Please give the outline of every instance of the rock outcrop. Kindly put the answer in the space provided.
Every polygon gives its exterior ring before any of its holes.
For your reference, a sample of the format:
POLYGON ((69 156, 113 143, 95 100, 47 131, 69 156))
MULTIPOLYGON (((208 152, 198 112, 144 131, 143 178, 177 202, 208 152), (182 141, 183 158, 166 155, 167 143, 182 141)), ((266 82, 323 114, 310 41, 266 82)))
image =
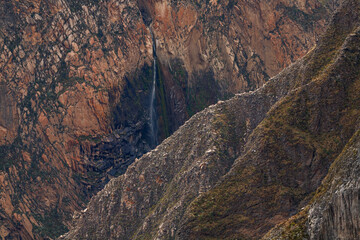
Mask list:
POLYGON ((345 1, 316 47, 303 58, 287 68, 256 91, 237 95, 228 101, 218 103, 195 115, 154 150, 146 154, 130 166, 124 175, 110 181, 90 202, 84 211, 74 216, 74 228, 59 239, 259 239, 277 224, 288 232, 272 230, 265 238, 303 239, 309 237, 300 225, 306 222, 301 218, 316 189, 321 193, 321 182, 328 173, 330 165, 335 162, 329 173, 333 180, 321 198, 311 207, 309 228, 311 239, 356 239, 358 228, 357 162, 358 156, 356 145, 360 121, 359 87, 360 81, 359 0, 345 1), (297 224, 280 225, 289 219, 297 219, 297 224), (336 158, 350 161, 344 163, 336 158), (344 175, 331 174, 335 171, 344 175))
MULTIPOLYGON (((111 167, 103 171, 93 170, 98 161, 88 162, 96 156, 96 145, 111 133, 116 136, 115 128, 122 116, 113 114, 127 85, 125 79, 134 84, 140 77, 145 78, 145 74, 136 73, 152 68, 152 42, 148 29, 138 17, 139 11, 136 2, 102 1, 0 1, 1 26, 0 43, 0 111, 0 169, 0 235, 6 239, 28 239, 48 237, 53 238, 66 230, 73 211, 82 207, 89 197, 93 188, 97 189, 105 182, 111 167), (91 183, 101 182, 97 185, 91 183)), ((145 92, 136 94, 140 101, 146 101, 147 96, 145 92)), ((124 159, 120 153, 116 160, 119 166, 124 159)), ((128 141, 135 141, 138 136, 134 134, 128 141)), ((148 151, 149 147, 144 146, 140 151, 148 151)), ((146 121, 140 117, 136 120, 140 123, 146 121)), ((126 131, 124 127, 119 126, 120 131, 126 131)), ((141 79, 141 83, 146 87, 146 82, 141 79)), ((132 131, 139 131, 134 127, 132 131)))
POLYGON ((307 233, 310 239, 359 239, 360 224, 359 220, 360 215, 359 194, 359 177, 358 179, 360 158, 359 152, 360 146, 359 130, 351 140, 343 152, 332 166, 330 171, 323 184, 323 194, 319 193, 314 204, 313 204, 309 210, 307 233))
POLYGON ((359 131, 357 131, 339 156, 332 165, 328 174, 312 199, 312 203, 307 206, 298 214, 294 216, 284 223, 280 224, 265 235, 263 239, 344 239, 359 239, 359 231, 360 227, 359 220, 359 184, 358 179, 360 154, 359 153, 359 131))
MULTIPOLYGON (((21 0, 17 1, 1 1, 0 8, 0 190, 0 237, 7 239, 32 239, 53 238, 68 230, 73 211, 81 209, 93 194, 103 187, 110 179, 123 173, 129 164, 150 150, 148 135, 148 104, 153 72, 153 41, 150 30, 154 33, 158 57, 157 110, 159 118, 160 139, 164 139, 198 111, 222 98, 227 98, 233 94, 257 88, 287 65, 304 54, 314 43, 324 28, 326 20, 333 6, 318 0, 298 1, 281 0, 261 1, 171 1, 65 0, 21 0)), ((233 160, 229 161, 227 166, 218 173, 219 177, 226 173, 233 160)), ((253 129, 261 120, 261 116, 249 122, 253 129)), ((267 103, 262 113, 266 113, 271 104, 267 103)), ((241 146, 236 145, 233 150, 240 151, 241 146)))

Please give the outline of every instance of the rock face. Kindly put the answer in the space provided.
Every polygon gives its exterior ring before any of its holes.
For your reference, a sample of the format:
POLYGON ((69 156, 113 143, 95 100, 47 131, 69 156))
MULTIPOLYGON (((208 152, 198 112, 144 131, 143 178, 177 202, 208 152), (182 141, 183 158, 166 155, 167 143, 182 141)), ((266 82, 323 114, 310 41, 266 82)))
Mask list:
MULTIPOLYGON (((271 230, 263 239, 288 239, 295 236, 299 239, 359 239, 360 224, 359 219, 360 214, 359 207, 359 161, 360 157, 359 152, 360 143, 359 132, 359 121, 358 110, 353 116, 358 119, 354 123, 356 131, 350 140, 331 166, 329 172, 309 204, 299 213, 286 222, 271 230)), ((360 5, 359 1, 349 1, 344 3, 344 8, 338 15, 337 21, 348 24, 354 28, 345 40, 339 60, 344 62, 343 67, 352 69, 346 76, 338 75, 342 79, 358 79, 353 84, 351 92, 359 90, 359 55, 360 47, 359 43, 360 37, 359 17, 360 11, 360 5), (356 24, 350 25, 350 21, 356 22, 356 24)), ((359 104, 359 99, 358 95, 351 104, 359 104)))
MULTIPOLYGON (((96 158, 98 145, 103 146, 111 139, 130 142, 137 141, 139 146, 146 140, 137 140, 138 136, 116 136, 127 130, 120 124, 128 124, 121 119, 121 111, 116 110, 126 88, 147 75, 140 71, 147 71, 152 63, 152 41, 147 28, 138 17, 139 12, 136 2, 102 1, 0 1, 1 26, 0 45, 0 144, 0 236, 6 239, 28 239, 49 237, 53 238, 66 230, 73 211, 82 207, 94 189, 98 189, 112 173, 105 173, 113 170, 112 156, 100 159, 112 166, 105 169, 96 158), (103 135, 107 137, 102 144, 103 135)), ((123 155, 130 153, 129 159, 137 157, 137 152, 128 151, 117 154, 116 160, 119 166, 124 160, 123 155)), ((147 99, 147 92, 137 93, 139 104, 147 99)), ((138 121, 134 123, 128 117, 129 125, 144 122, 141 116, 136 116, 138 121)), ((148 151, 148 147, 144 146, 138 151, 148 151)), ((99 147, 103 152, 99 155, 105 155, 106 149, 99 147)), ((139 125, 130 131, 138 132, 139 125)), ((141 79, 141 83, 146 87, 147 82, 141 79)))
POLYGON ((19 123, 16 106, 16 103, 6 84, 4 83, 0 83, 0 111, 1 115, 0 120, 0 145, 4 144, 8 142, 12 142, 16 136, 16 132, 19 123))
POLYGON ((338 239, 357 239, 359 227, 357 170, 360 109, 359 94, 360 79, 359 0, 345 1, 316 47, 303 58, 280 73, 261 88, 253 92, 240 94, 227 101, 218 103, 195 115, 154 150, 146 154, 130 166, 124 175, 111 180, 90 202, 83 212, 74 216, 74 228, 59 239, 258 239, 262 237, 266 239, 338 239), (306 206, 318 188, 318 200, 310 208, 306 206), (304 211, 309 211, 309 234, 305 230, 304 211), (289 219, 297 223, 282 225, 264 236, 273 227, 289 219), (321 184, 334 160, 335 162, 325 181, 325 191, 321 184))
MULTIPOLYGON (((57 0, 31 0, 6 1, 0 3, 0 141, 0 237, 7 239, 30 239, 55 238, 68 229, 73 211, 81 209, 93 194, 103 187, 110 179, 123 173, 129 164, 150 150, 148 138, 148 104, 153 73, 153 42, 150 29, 156 40, 158 67, 157 96, 160 136, 161 140, 178 128, 193 114, 221 98, 227 98, 233 94, 257 88, 288 64, 301 56, 314 44, 317 37, 324 29, 325 22, 333 5, 314 0, 302 1, 275 0, 267 1, 175 1, 57 0)), ((236 155, 242 148, 242 144, 236 144, 225 165, 213 179, 204 180, 203 191, 207 190, 227 171, 236 155)), ((266 103, 260 115, 247 121, 247 135, 261 121, 271 104, 266 103)), ((213 154, 209 144, 209 155, 213 154)), ((230 114, 228 121, 233 121, 230 114)))
POLYGON ((309 210, 308 223, 308 229, 309 239, 359 239, 360 222, 359 221, 360 214, 359 195, 360 191, 359 186, 359 180, 358 176, 360 168, 359 167, 360 154, 359 156, 360 145, 359 130, 346 148, 333 165, 323 185, 328 184, 326 193, 315 201, 309 210))
POLYGON ((322 29, 325 24, 324 14, 327 10, 317 1, 254 1, 250 3, 242 0, 216 1, 139 1, 139 5, 143 16, 153 30, 156 39, 157 55, 159 59, 162 76, 166 90, 165 94, 166 104, 169 108, 168 113, 170 130, 174 131, 190 116, 207 106, 215 103, 220 99, 228 97, 245 90, 253 90, 261 86, 271 77, 303 55, 312 47, 319 34, 318 29, 322 29))
POLYGON ((360 227, 359 218, 359 184, 358 179, 360 155, 359 154, 360 144, 359 131, 357 131, 343 151, 331 166, 329 172, 316 194, 311 205, 305 207, 303 211, 293 217, 287 222, 278 226, 270 231, 263 239, 299 239, 359 239, 359 231, 360 227))

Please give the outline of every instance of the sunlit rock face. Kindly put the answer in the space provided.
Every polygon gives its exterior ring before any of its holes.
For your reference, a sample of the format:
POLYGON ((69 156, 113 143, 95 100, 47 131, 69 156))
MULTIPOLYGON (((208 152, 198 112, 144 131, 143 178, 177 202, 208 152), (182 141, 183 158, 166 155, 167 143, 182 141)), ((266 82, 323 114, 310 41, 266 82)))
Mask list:
POLYGON ((0 236, 12 239, 54 238, 67 231, 74 211, 83 208, 92 195, 101 189, 111 178, 123 174, 129 165, 153 147, 149 138, 149 107, 154 71, 157 75, 155 103, 159 141, 163 140, 181 126, 188 118, 209 105, 238 93, 258 88, 283 68, 303 55, 312 47, 325 27, 326 20, 334 6, 313 0, 305 1, 176 1, 54 0, 22 0, 18 1, 1 1, 0 8, 0 127, 0 236), (154 69, 154 45, 156 49, 157 63, 154 69))

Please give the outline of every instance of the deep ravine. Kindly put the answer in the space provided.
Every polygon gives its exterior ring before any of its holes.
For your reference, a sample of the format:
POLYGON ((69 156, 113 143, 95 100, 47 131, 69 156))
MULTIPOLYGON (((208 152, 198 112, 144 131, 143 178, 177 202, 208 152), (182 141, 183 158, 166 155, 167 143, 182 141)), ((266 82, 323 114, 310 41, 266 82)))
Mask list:
MULTIPOLYGON (((171 136, 162 142, 157 148, 135 161, 122 176, 112 179, 89 203, 86 210, 76 216, 72 229, 59 239, 251 239, 260 239, 271 229, 302 210, 327 174, 331 164, 340 154, 359 127, 360 111, 360 50, 359 45, 360 31, 359 27, 360 4, 359 0, 347 0, 335 15, 328 29, 315 48, 303 58, 280 73, 256 91, 237 95, 229 100, 219 102, 194 115, 171 136)), ((358 189, 349 189, 342 194, 355 201, 343 201, 340 195, 334 196, 332 203, 326 206, 319 206, 317 218, 323 216, 321 209, 327 209, 324 222, 320 218, 317 225, 325 228, 318 234, 314 231, 310 237, 305 231, 307 226, 300 226, 284 239, 358 239, 351 233, 360 229, 352 220, 358 213, 342 218, 349 211, 341 211, 342 205, 352 204, 351 210, 358 211, 358 189), (333 229, 339 223, 345 223, 348 228, 333 229), (330 214, 332 209, 336 209, 335 215, 330 214)), ((349 152, 354 160, 358 160, 358 151, 354 148, 349 152)), ((349 173, 352 179, 357 180, 358 172, 349 173)), ((340 164, 337 168, 341 169, 346 165, 340 164)))
POLYGON ((153 44, 153 78, 151 94, 150 100, 149 111, 149 117, 150 137, 150 145, 153 149, 157 146, 158 142, 158 131, 157 123, 156 102, 156 82, 157 76, 156 71, 157 73, 157 69, 156 60, 157 62, 156 53, 156 41, 153 32, 150 30, 152 38, 153 44))
MULTIPOLYGON (((258 88, 291 62, 302 56, 313 46, 315 33, 322 33, 329 13, 320 0, 307 0, 305 6, 302 0, 276 0, 251 2, 245 1, 209 1, 131 0, 126 1, 108 0, 20 0, 16 1, 0 1, 0 56, 0 239, 54 239, 72 227, 71 218, 74 212, 85 208, 85 203, 111 179, 125 173, 128 166, 153 148, 151 141, 156 145, 175 131, 190 117, 219 99, 227 98, 236 93, 258 88), (149 26, 156 38, 156 49, 150 33, 149 26), (300 21, 293 16, 301 16, 300 21), (153 119, 150 124, 150 111, 153 119)), ((207 180, 216 181, 212 174, 210 179, 203 179, 202 192, 208 188, 207 180)), ((197 126, 190 141, 197 141, 197 126)), ((159 183, 168 181, 155 176, 159 183)))

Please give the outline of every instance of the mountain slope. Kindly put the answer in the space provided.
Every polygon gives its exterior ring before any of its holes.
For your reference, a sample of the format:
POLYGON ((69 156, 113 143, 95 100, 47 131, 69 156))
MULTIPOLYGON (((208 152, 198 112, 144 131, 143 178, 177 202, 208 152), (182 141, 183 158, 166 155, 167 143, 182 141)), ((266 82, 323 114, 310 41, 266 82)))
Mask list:
MULTIPOLYGON (((352 123, 357 130, 341 153, 331 167, 326 177, 307 206, 299 213, 286 222, 277 226, 266 235, 263 239, 287 239, 291 236, 304 236, 309 239, 360 239, 358 234, 360 226, 358 219, 359 213, 358 201, 359 202, 358 172, 359 154, 358 156, 359 144, 359 120, 352 123)), ((353 75, 358 80, 353 83, 350 93, 358 92, 359 88, 359 68, 355 63, 359 62, 359 54, 355 54, 359 51, 360 28, 359 27, 347 38, 347 46, 343 49, 344 59, 346 64, 345 68, 355 67, 351 73, 357 73, 353 75)), ((359 105, 359 97, 352 93, 351 105, 359 105)), ((351 112, 351 118, 356 118, 358 112, 351 112)), ((348 76, 349 79, 353 78, 348 76)))
POLYGON ((359 165, 359 131, 357 131, 346 146, 343 151, 332 165, 326 177, 316 193, 310 204, 303 209, 300 213, 294 216, 284 223, 280 224, 268 232, 262 239, 327 239, 359 239, 358 231, 360 227, 359 220, 359 186, 358 179, 359 165))
POLYGON ((325 22, 331 11, 326 4, 316 0, 302 1, 277 0, 252 2, 246 1, 171 1, 63 0, 26 0, 12 1, 0 1, 0 219, 0 237, 15 239, 33 239, 54 238, 67 231, 73 211, 83 208, 88 200, 112 178, 124 173, 128 165, 151 149, 149 142, 148 107, 154 73, 154 56, 157 60, 156 110, 158 114, 159 138, 163 139, 179 127, 189 117, 220 98, 226 98, 235 93, 256 88, 289 63, 303 55, 315 42, 316 38, 324 29, 325 22))
POLYGON ((344 146, 357 128, 359 119, 358 93, 353 94, 359 83, 358 36, 351 34, 345 41, 338 53, 328 67, 310 83, 293 91, 270 111, 266 119, 259 125, 245 148, 247 152, 235 162, 230 173, 212 190, 194 202, 189 211, 189 216, 185 223, 184 232, 188 239, 187 231, 194 239, 210 235, 219 237, 226 236, 230 238, 242 236, 258 238, 268 230, 273 224, 284 220, 298 211, 308 201, 308 197, 317 189, 326 173, 329 166, 342 150, 344 146))
POLYGON ((216 104, 195 115, 170 137, 154 150, 135 162, 124 175, 112 180, 108 185, 91 200, 86 210, 76 216, 74 229, 60 239, 224 239, 258 239, 273 227, 297 213, 307 204, 327 173, 330 165, 340 154, 359 126, 360 109, 358 88, 360 79, 359 74, 360 55, 358 38, 359 14, 359 0, 344 1, 340 10, 336 13, 330 26, 315 48, 303 58, 273 78, 263 87, 254 92, 238 95, 230 100, 216 104))

